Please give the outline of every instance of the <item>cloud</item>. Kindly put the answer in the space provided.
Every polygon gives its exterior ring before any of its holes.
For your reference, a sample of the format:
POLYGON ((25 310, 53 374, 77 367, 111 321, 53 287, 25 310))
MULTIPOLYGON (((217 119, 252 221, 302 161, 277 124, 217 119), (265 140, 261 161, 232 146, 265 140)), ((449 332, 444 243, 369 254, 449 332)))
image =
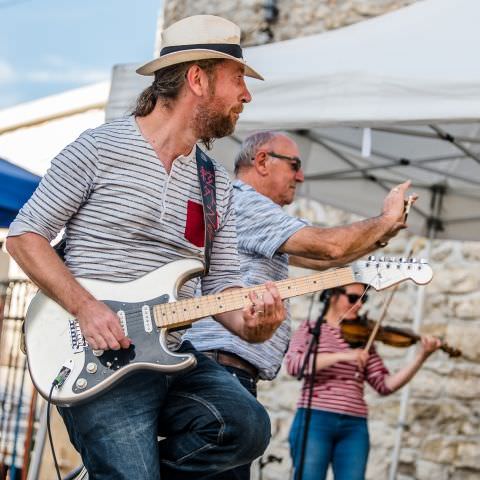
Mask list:
POLYGON ((11 65, 4 61, 0 60, 0 84, 3 83, 7 83, 13 81, 13 80, 15 76, 14 71, 11 65))
POLYGON ((46 54, 40 60, 39 66, 25 73, 25 79, 30 82, 35 83, 64 83, 78 84, 93 83, 109 79, 110 74, 110 70, 106 68, 101 69, 99 68, 83 67, 77 64, 73 64, 70 60, 64 57, 53 54, 46 54))
POLYGON ((78 85, 98 82, 110 79, 110 68, 98 68, 82 67, 78 65, 73 65, 67 60, 59 56, 51 55, 42 57, 40 66, 32 67, 26 71, 21 70, 15 71, 14 66, 4 60, 0 60, 0 84, 12 83, 16 78, 25 84, 69 84, 78 85))
POLYGON ((28 72, 25 76, 25 80, 35 83, 78 83, 78 84, 99 82, 108 79, 110 75, 109 70, 93 69, 69 68, 59 70, 51 69, 41 69, 28 72))

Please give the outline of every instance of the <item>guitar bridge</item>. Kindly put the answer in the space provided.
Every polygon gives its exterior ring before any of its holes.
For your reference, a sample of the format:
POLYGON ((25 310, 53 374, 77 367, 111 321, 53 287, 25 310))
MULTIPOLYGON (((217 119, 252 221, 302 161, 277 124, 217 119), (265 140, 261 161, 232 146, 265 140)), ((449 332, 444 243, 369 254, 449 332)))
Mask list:
POLYGON ((88 347, 88 343, 84 338, 81 332, 79 324, 76 319, 69 319, 69 330, 71 346, 73 353, 81 353, 88 347))

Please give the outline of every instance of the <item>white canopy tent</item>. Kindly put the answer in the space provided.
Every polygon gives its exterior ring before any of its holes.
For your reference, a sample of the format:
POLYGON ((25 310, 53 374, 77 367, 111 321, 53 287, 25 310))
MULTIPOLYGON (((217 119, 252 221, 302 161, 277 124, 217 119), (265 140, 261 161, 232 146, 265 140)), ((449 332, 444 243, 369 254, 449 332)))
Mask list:
MULTIPOLYGON (((480 225, 480 64, 465 52, 480 40, 477 21, 480 17, 480 2, 468 0, 425 0, 389 14, 332 32, 246 49, 245 58, 265 75, 266 81, 248 81, 254 99, 242 113, 235 136, 215 142, 214 153, 231 171, 238 143, 248 132, 260 129, 280 129, 289 131, 300 144, 306 180, 299 194, 365 216, 375 215, 386 190, 396 183, 410 177, 421 198, 409 219, 410 229, 418 234, 440 238, 479 239, 480 225), (361 157, 362 146, 368 151, 371 142, 371 156, 361 157)), ((135 74, 132 66, 118 66, 114 71, 111 93, 107 108, 107 119, 123 114, 130 109, 137 95, 150 81, 135 74)))
MULTIPOLYGON (((252 82, 253 103, 247 106, 238 126, 238 138, 255 129, 283 129, 295 134, 302 148, 306 178, 301 194, 364 216, 374 215, 386 190, 395 183, 411 178, 421 198, 409 220, 411 230, 421 235, 459 239, 480 239, 480 65, 464 52, 480 40, 477 20, 480 16, 480 3, 467 0, 426 0, 384 16, 329 33, 248 49, 246 58, 265 75, 266 83, 252 82)), ((225 140, 216 145, 222 159, 232 147, 225 140)))

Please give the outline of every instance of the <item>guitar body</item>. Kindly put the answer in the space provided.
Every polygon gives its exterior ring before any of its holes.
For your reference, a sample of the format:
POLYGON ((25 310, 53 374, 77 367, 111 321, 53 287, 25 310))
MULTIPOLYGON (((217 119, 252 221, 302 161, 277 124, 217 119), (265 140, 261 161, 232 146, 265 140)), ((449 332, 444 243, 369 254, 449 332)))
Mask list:
POLYGON ((203 272, 203 263, 196 259, 183 259, 166 265, 132 282, 116 283, 84 279, 77 279, 93 296, 110 306, 118 315, 126 333, 132 340, 130 348, 117 351, 109 350, 100 355, 85 345, 75 318, 43 293, 39 292, 29 306, 25 322, 25 338, 29 370, 33 383, 44 398, 48 398, 53 381, 64 367, 70 370, 64 383, 52 392, 52 403, 64 406, 69 406, 89 400, 111 387, 120 379, 139 370, 151 370, 171 374, 195 366, 195 357, 190 354, 179 354, 168 351, 166 339, 169 329, 156 327, 152 306, 177 301, 178 291, 185 282, 203 272))
MULTIPOLYGON (((73 405, 88 400, 110 388, 120 379, 139 370, 151 370, 166 373, 175 373, 195 366, 196 362, 194 355, 169 352, 167 344, 168 329, 181 328, 207 316, 240 309, 251 305, 248 294, 249 289, 262 295, 266 287, 262 285, 183 300, 177 300, 179 290, 185 282, 203 272, 203 263, 197 259, 183 259, 166 265, 132 282, 116 283, 82 279, 78 280, 95 298, 104 302, 116 313, 126 334, 133 342, 129 349, 96 351, 86 345, 76 319, 44 294, 38 293, 31 302, 25 319, 25 339, 29 369, 34 384, 43 398, 48 398, 54 379, 60 383, 52 392, 52 403, 65 406, 73 405)), ((419 284, 428 283, 432 277, 432 270, 425 262, 412 259, 376 258, 372 256, 366 262, 360 261, 350 266, 294 279, 288 279, 275 282, 282 299, 356 282, 368 284, 378 291, 410 278, 419 284)))

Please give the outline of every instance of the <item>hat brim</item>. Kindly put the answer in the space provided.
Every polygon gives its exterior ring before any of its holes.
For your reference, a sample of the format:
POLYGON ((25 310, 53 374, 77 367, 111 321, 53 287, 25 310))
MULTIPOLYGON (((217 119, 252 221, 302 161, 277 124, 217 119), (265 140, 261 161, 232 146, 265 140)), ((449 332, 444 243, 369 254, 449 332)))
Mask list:
POLYGON ((245 67, 245 75, 249 77, 261 80, 264 80, 263 76, 247 65, 245 61, 228 54, 213 50, 203 49, 194 49, 190 50, 185 50, 171 53, 162 56, 143 65, 136 70, 138 74, 147 76, 152 75, 158 70, 173 65, 191 61, 216 58, 232 60, 240 64, 245 67))

